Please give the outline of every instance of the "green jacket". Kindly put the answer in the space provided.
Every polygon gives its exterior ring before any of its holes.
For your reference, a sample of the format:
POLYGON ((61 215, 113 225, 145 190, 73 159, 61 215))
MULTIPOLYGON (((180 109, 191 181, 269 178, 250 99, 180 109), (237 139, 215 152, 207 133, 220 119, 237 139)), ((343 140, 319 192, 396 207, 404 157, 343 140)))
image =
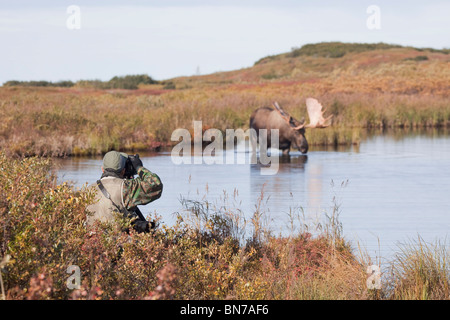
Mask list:
POLYGON ((138 168, 138 177, 131 179, 120 178, 117 174, 106 172, 100 178, 101 184, 108 194, 109 198, 101 191, 98 184, 96 184, 96 201, 87 208, 92 214, 87 217, 87 221, 88 225, 92 225, 97 220, 104 222, 111 222, 115 220, 115 215, 119 211, 126 216, 130 218, 136 218, 132 224, 135 230, 139 232, 144 232, 149 231, 150 225, 145 219, 134 212, 138 205, 145 205, 161 197, 163 186, 159 176, 143 167, 138 168))
POLYGON ((123 189, 123 204, 127 210, 132 210, 138 205, 145 205, 151 202, 160 198, 163 190, 163 185, 160 179, 157 174, 153 173, 144 167, 140 167, 138 170, 138 176, 134 179, 125 179, 123 189))

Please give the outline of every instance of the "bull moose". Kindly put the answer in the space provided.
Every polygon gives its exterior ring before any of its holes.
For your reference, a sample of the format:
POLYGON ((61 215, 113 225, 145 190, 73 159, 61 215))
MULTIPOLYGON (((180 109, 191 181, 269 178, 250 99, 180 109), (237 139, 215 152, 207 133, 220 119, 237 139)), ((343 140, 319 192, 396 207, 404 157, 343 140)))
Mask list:
POLYGON ((305 155, 308 151, 308 143, 304 135, 306 128, 327 128, 331 123, 331 119, 333 115, 324 118, 322 109, 322 105, 314 98, 306 98, 306 106, 310 122, 308 125, 303 117, 300 122, 291 116, 279 106, 277 102, 273 103, 275 109, 268 107, 263 107, 259 108, 252 113, 250 120, 250 128, 254 130, 256 134, 252 138, 252 147, 254 152, 256 149, 256 143, 259 142, 259 129, 267 129, 267 147, 270 147, 270 129, 279 129, 279 149, 283 151, 283 155, 288 155, 291 147, 297 149, 305 155))

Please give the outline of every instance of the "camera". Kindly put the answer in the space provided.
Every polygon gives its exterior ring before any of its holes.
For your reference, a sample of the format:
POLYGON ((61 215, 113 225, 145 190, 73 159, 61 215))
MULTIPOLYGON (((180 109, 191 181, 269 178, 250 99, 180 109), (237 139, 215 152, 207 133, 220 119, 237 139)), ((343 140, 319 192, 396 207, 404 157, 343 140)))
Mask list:
POLYGON ((125 177, 129 179, 132 179, 137 173, 137 172, 133 165, 133 160, 134 162, 137 158, 139 161, 139 154, 135 154, 137 155, 129 155, 126 161, 125 168, 125 177))

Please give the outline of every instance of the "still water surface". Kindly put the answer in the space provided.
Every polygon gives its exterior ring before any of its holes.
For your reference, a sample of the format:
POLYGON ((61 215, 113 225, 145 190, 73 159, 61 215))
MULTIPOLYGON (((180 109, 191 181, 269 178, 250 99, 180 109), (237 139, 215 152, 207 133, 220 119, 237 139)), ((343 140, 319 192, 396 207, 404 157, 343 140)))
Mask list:
MULTIPOLYGON (((437 240, 446 241, 450 226, 450 137, 442 135, 428 136, 420 135, 397 138, 386 135, 378 135, 363 141, 359 146, 337 151, 322 151, 312 149, 306 157, 295 151, 287 158, 281 158, 277 175, 262 175, 258 165, 244 164, 183 164, 177 165, 173 163, 169 152, 141 155, 144 166, 159 175, 164 185, 163 195, 160 199, 146 206, 140 206, 144 215, 155 212, 162 217, 164 223, 170 225, 176 222, 173 213, 184 211, 179 199, 206 200, 219 206, 224 205, 235 210, 241 210, 249 220, 255 211, 255 207, 259 202, 266 221, 274 232, 289 233, 293 216, 301 216, 301 222, 313 226, 320 222, 338 206, 339 219, 343 227, 343 235, 356 247, 360 244, 373 259, 392 258, 393 253, 399 251, 398 246, 420 236, 425 240, 433 243, 437 240), (264 196, 260 202, 262 190, 264 196)), ((72 181, 77 187, 95 182, 100 176, 102 159, 98 158, 71 158, 58 161, 58 176, 60 181, 72 181)), ((249 154, 236 152, 236 157, 248 158, 249 154)), ((295 228, 301 224, 295 219, 295 228)))

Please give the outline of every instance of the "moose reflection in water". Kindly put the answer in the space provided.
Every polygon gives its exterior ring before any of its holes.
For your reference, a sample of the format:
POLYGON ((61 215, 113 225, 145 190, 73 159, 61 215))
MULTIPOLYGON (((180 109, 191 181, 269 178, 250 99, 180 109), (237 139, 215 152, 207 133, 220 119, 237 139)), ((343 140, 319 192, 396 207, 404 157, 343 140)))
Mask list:
POLYGON ((320 207, 323 181, 320 177, 321 173, 321 163, 308 163, 308 155, 285 155, 279 157, 279 169, 277 174, 264 176, 260 174, 262 164, 258 161, 250 166, 250 176, 249 187, 251 194, 251 199, 260 205, 259 210, 269 215, 269 219, 275 219, 271 224, 273 226, 278 225, 274 228, 279 230, 285 227, 289 215, 303 215, 316 217, 318 212, 305 212, 309 208, 315 208, 320 207))
POLYGON ((340 203, 339 193, 343 192, 341 181, 336 181, 336 186, 331 179, 325 178, 326 172, 323 161, 310 161, 307 155, 296 155, 280 156, 278 174, 270 176, 264 176, 259 173, 262 164, 258 163, 251 165, 250 176, 250 187, 251 199, 258 204, 257 209, 269 225, 271 231, 284 233, 300 231, 319 232, 326 219, 337 219, 340 213, 339 209, 340 203))

